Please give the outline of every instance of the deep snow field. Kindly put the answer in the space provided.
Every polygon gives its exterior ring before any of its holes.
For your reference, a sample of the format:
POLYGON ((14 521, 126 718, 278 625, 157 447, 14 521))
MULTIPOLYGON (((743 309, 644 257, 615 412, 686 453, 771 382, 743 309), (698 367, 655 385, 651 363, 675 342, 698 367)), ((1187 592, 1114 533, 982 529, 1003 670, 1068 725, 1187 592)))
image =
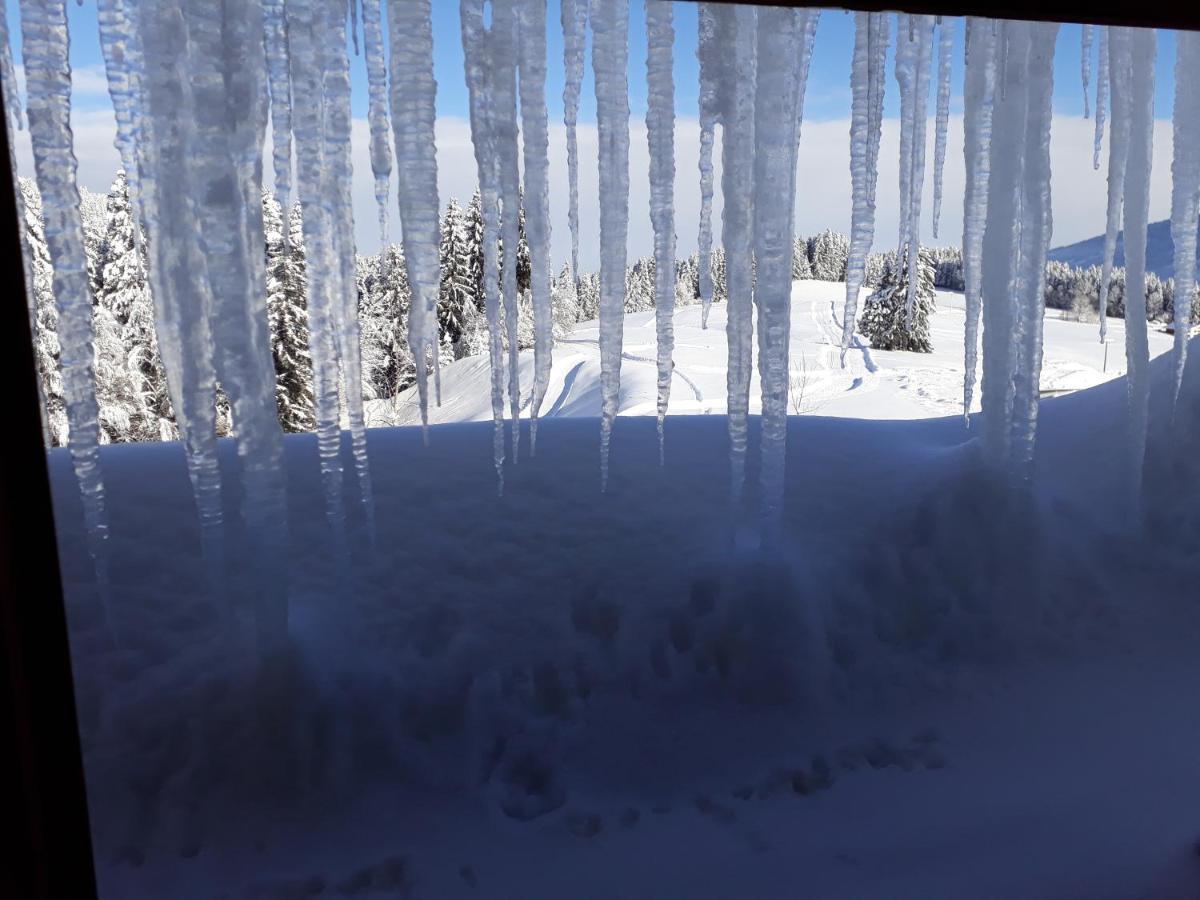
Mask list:
MULTIPOLYGON (((353 556, 343 567, 330 555, 314 436, 289 436, 291 651, 260 664, 241 576, 255 566, 231 525, 229 600, 206 597, 183 451, 175 444, 104 447, 112 523, 111 646, 89 585, 78 502, 65 453, 51 453, 99 875, 103 900, 386 897, 540 900, 639 898, 922 898, 1194 898, 1200 895, 1200 652, 1200 342, 1174 424, 1169 420, 1170 355, 1156 360, 1143 524, 1123 504, 1124 379, 1041 402, 1036 479, 1027 497, 992 484, 955 404, 953 326, 963 313, 941 304, 933 357, 859 352, 835 372, 818 285, 796 288, 795 342, 808 347, 811 394, 821 405, 789 423, 785 547, 775 556, 756 550, 752 488, 746 510, 729 510, 726 426, 722 416, 671 416, 666 425, 666 467, 659 468, 654 418, 629 414, 615 426, 609 493, 598 494, 598 421, 549 415, 539 430, 538 457, 507 468, 505 496, 497 497, 488 422, 431 427, 372 430, 368 438, 379 521, 375 548, 363 536, 348 440, 344 449, 353 556)), ((681 309, 672 412, 719 412, 724 355, 721 309, 702 333, 681 309), (701 337, 722 348, 716 358, 690 346, 701 337), (689 398, 684 375, 710 400, 689 398)), ((559 412, 596 405, 580 387, 596 353, 585 343, 556 346, 559 412)), ((1046 359, 1091 365, 1096 327, 1047 321, 1046 359)), ((649 409, 654 367, 626 359, 624 412, 649 409)), ((653 357, 652 342, 627 329, 626 352, 653 357)), ((227 441, 222 462, 230 485, 237 460, 227 441)), ((757 479, 752 422, 749 484, 757 479)))
MULTIPOLYGON (((964 302, 961 292, 937 291, 937 309, 931 320, 932 354, 874 351, 861 336, 840 366, 841 317, 845 296, 845 283, 806 280, 793 282, 790 348, 793 389, 792 413, 867 419, 909 419, 958 414, 962 409, 964 302)), ((674 367, 669 413, 673 415, 725 414, 727 352, 725 306, 713 305, 708 330, 701 328, 701 307, 697 304, 676 309, 674 367)), ((1092 386, 1125 373, 1124 320, 1109 318, 1107 355, 1098 338, 1098 323, 1065 320, 1059 311, 1046 310, 1042 380, 1042 395, 1063 393, 1092 386)), ((579 323, 565 339, 557 341, 542 417, 600 416, 599 330, 597 321, 579 323)), ((625 316, 620 415, 653 416, 656 409, 656 336, 654 311, 632 313, 625 316)), ((442 369, 442 406, 430 409, 430 422, 491 421, 490 372, 486 355, 453 362, 442 369)), ((368 424, 375 427, 420 424, 416 390, 412 387, 393 399, 367 403, 368 424)), ((526 413, 533 376, 533 352, 521 353, 521 381, 526 413)), ((1173 338, 1153 325, 1149 333, 1151 357, 1170 350, 1173 338)), ((758 413, 760 390, 756 371, 751 385, 751 412, 758 413)), ((860 309, 871 291, 860 291, 860 309)), ((979 391, 975 391, 974 411, 979 411, 979 391)))

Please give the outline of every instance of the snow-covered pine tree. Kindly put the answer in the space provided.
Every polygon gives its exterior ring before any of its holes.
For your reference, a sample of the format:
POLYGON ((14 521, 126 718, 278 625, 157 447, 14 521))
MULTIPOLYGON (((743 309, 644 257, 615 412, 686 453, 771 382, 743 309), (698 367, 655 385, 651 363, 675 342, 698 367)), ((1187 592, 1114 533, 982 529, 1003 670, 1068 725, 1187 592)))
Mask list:
POLYGON ((931 255, 923 248, 918 251, 917 288, 914 299, 911 326, 907 313, 908 282, 907 253, 901 266, 889 268, 876 291, 867 298, 858 330, 870 340, 872 348, 883 350, 899 350, 931 353, 932 346, 929 328, 929 316, 935 309, 934 272, 931 255))
POLYGON ((267 191, 263 193, 263 211, 265 241, 267 306, 272 352, 276 376, 276 400, 280 424, 285 432, 312 431, 315 427, 315 406, 306 299, 306 267, 300 204, 293 205, 288 218, 289 241, 285 241, 283 216, 278 203, 267 191))
POLYGON ((157 344, 153 306, 144 259, 135 240, 136 217, 131 204, 124 171, 119 171, 106 200, 106 218, 103 238, 99 248, 96 283, 97 335, 97 392, 101 403, 102 421, 111 439, 146 441, 176 439, 177 433, 169 398, 166 375, 157 344), (123 438, 117 437, 105 422, 106 394, 110 401, 125 408, 129 416, 128 434, 123 438), (127 382, 137 394, 136 401, 121 398, 127 382))
POLYGON ((809 241, 809 252, 813 278, 817 280, 834 281, 845 281, 849 249, 849 242, 846 235, 826 229, 809 241))
POLYGON ((411 296, 402 249, 399 245, 389 245, 379 254, 362 259, 359 299, 360 343, 362 358, 364 389, 370 399, 381 399, 391 397, 415 381, 415 364, 407 343, 407 329, 411 303, 411 296))
POLYGON ((551 282, 551 296, 555 338, 563 337, 579 319, 579 314, 575 283, 569 264, 565 262, 560 272, 551 282))
POLYGON ((36 365, 44 404, 50 446, 65 446, 68 439, 68 428, 59 359, 60 350, 57 332, 58 319, 52 287, 53 270, 45 237, 40 194, 34 180, 20 177, 19 182, 25 214, 25 235, 28 255, 32 262, 34 307, 34 345, 36 365))
POLYGON ((465 229, 467 224, 461 208, 456 199, 452 198, 442 219, 439 252, 441 278, 437 312, 441 342, 450 347, 453 358, 458 359, 468 354, 463 337, 470 321, 477 317, 478 310, 475 303, 469 249, 465 229))
POLYGON ((803 238, 796 238, 794 242, 792 266, 792 280, 805 280, 813 278, 812 271, 808 256, 807 240, 803 238))
POLYGON ((485 311, 483 247, 483 227, 481 197, 478 188, 474 193, 466 209, 464 224, 464 235, 467 259, 467 275, 476 308, 480 313, 485 311))

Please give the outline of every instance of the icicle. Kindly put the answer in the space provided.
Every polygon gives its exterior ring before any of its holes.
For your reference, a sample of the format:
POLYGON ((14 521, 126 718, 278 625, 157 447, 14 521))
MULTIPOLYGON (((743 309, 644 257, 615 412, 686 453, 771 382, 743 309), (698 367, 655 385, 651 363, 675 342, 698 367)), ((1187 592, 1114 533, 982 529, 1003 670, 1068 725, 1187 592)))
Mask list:
POLYGON ((1130 55, 1131 34, 1128 27, 1107 28, 1109 49, 1108 70, 1111 91, 1112 119, 1109 154, 1107 216, 1099 302, 1100 338, 1102 343, 1106 340, 1107 322, 1107 303, 1115 254, 1116 240, 1120 231, 1131 124, 1130 93, 1133 74, 1133 62, 1130 55))
MULTIPOLYGON (((762 377, 761 509, 765 544, 777 542, 783 503, 789 385, 789 341, 791 310, 791 278, 797 149, 806 67, 797 57, 814 12, 764 8, 757 13, 757 58, 779 62, 759 68, 754 103, 754 232, 757 273, 754 298, 760 309, 762 377)), ((860 25, 868 14, 858 13, 860 25)))
POLYGON ((503 466, 505 455, 503 389, 503 347, 500 318, 498 249, 499 231, 497 174, 492 119, 494 87, 489 35, 483 24, 483 9, 490 0, 461 0, 461 25, 466 83, 468 88, 470 122, 479 182, 483 225, 483 279, 489 338, 489 357, 491 376, 491 402, 493 417, 493 459, 497 477, 498 494, 503 495, 503 466))
POLYGON ((69 445, 73 467, 81 491, 88 545, 100 594, 107 603, 108 577, 108 519, 99 452, 99 426, 95 387, 92 313, 76 178, 77 166, 70 123, 71 70, 69 66, 66 9, 60 0, 21 0, 20 6, 29 129, 38 184, 41 193, 47 245, 53 268, 53 290, 59 317, 60 360, 69 429, 69 445))
MULTIPOLYGON (((327 184, 325 201, 331 208, 333 227, 333 310, 344 397, 356 472, 369 542, 374 542, 374 504, 366 437, 355 259, 351 147, 351 91, 348 55, 346 49, 346 18, 336 4, 327 4, 322 47, 324 59, 324 165, 327 184)), ((431 128, 427 136, 432 152, 433 134, 431 128)), ((436 179, 432 203, 436 213, 436 179)))
POLYGON ((579 226, 578 201, 578 165, 577 120, 581 88, 584 74, 586 31, 589 0, 561 0, 561 21, 563 30, 565 81, 563 96, 564 112, 564 122, 566 129, 569 189, 569 207, 568 220, 571 233, 572 261, 572 278, 577 286, 580 278, 578 266, 579 226))
MULTIPOLYGON (((292 146, 291 111, 292 100, 289 67, 289 55, 284 0, 263 0, 265 44, 270 93, 270 114, 272 129, 272 153, 274 173, 274 191, 285 221, 289 213, 292 175, 291 150, 292 146)), ((289 230, 284 227, 284 238, 286 243, 289 230)))
POLYGON ((1099 42, 1095 113, 1095 131, 1093 164, 1095 169, 1100 169, 1100 159, 1110 84, 1109 65, 1109 29, 1105 26, 1099 26, 1099 42))
POLYGON ((204 0, 189 0, 184 7, 188 39, 188 66, 195 110, 191 184, 197 203, 212 304, 211 324, 216 373, 231 402, 243 489, 241 511, 254 562, 247 595, 257 608, 260 637, 266 648, 278 648, 286 634, 287 612, 286 538, 287 526, 282 437, 276 406, 276 379, 269 337, 263 325, 267 322, 260 154, 267 120, 262 8, 254 1, 224 6, 204 0))
POLYGON ((702 328, 706 329, 713 296, 711 265, 712 227, 712 205, 714 174, 712 158, 718 112, 718 81, 723 58, 716 44, 715 5, 700 3, 698 15, 699 106, 700 139, 699 148, 699 163, 701 200, 698 242, 698 288, 702 305, 702 328))
POLYGON ((329 198, 334 186, 327 184, 325 153, 324 89, 325 44, 328 17, 317 12, 327 6, 318 0, 287 0, 286 12, 297 170, 297 187, 303 215, 303 231, 306 260, 308 314, 313 371, 317 437, 327 515, 332 530, 336 556, 344 559, 346 550, 339 415, 338 313, 334 304, 339 304, 340 266, 335 253, 334 230, 337 226, 329 198))
POLYGON ((354 52, 356 56, 360 53, 358 30, 358 6, 359 0, 349 0, 349 8, 352 39, 354 52))
POLYGON ((432 22, 430 0, 417 0, 387 4, 391 55, 390 83, 392 122, 396 151, 397 191, 403 235, 404 254, 412 296, 408 342, 414 356, 423 428, 428 425, 427 357, 432 350, 433 359, 437 360, 437 328, 435 315, 439 286, 439 208, 435 138, 436 88, 433 72, 432 22))
POLYGON ((219 597, 224 585, 223 515, 215 429, 215 388, 214 351, 210 328, 213 300, 207 274, 207 261, 197 238, 197 213, 192 172, 195 161, 197 117, 187 65, 188 28, 175 0, 146 0, 139 4, 138 22, 147 78, 141 83, 144 107, 140 131, 141 195, 149 248, 148 270, 155 311, 156 331, 174 414, 184 444, 198 513, 210 589, 219 597))
MULTIPOLYGON (((98 18, 101 50, 104 57, 108 87, 113 106, 116 129, 114 144, 120 156, 132 207, 139 210, 137 142, 137 118, 141 105, 139 93, 143 67, 142 53, 136 37, 136 27, 132 20, 137 10, 125 0, 98 0, 98 18)), ((134 227, 134 245, 141 251, 141 227, 134 227)), ((140 223, 140 213, 136 217, 140 223)))
POLYGON ((1149 354, 1145 295, 1147 230, 1149 211, 1154 122, 1154 70, 1156 54, 1156 33, 1154 29, 1130 28, 1130 145, 1128 149, 1123 210, 1126 267, 1125 326, 1129 404, 1129 470, 1125 481, 1131 513, 1135 519, 1141 514, 1140 496, 1147 435, 1150 387, 1149 354))
POLYGON ((386 258, 386 249, 389 243, 388 212, 389 183, 392 166, 388 111, 387 73, 382 31, 380 0, 363 0, 363 36, 365 48, 369 99, 370 161, 375 183, 375 196, 378 207, 381 245, 384 251, 381 258, 386 258))
POLYGON ((907 270, 909 274, 906 307, 907 320, 911 326, 918 279, 917 274, 920 242, 920 222, 925 163, 926 110, 929 88, 932 42, 932 16, 922 16, 916 24, 916 54, 910 126, 912 132, 910 154, 911 171, 909 183, 906 232, 908 236, 907 251, 908 261, 907 270))
POLYGON ((664 425, 669 403, 673 364, 673 323, 675 292, 674 163, 674 109, 673 56, 674 30, 672 5, 668 3, 647 3, 646 8, 646 24, 648 40, 647 65, 647 136, 650 161, 650 215, 654 233, 655 283, 655 309, 657 344, 657 423, 660 465, 664 463, 664 425))
POLYGON ((1011 435, 1012 470, 1015 481, 1028 483, 1032 478, 1042 361, 1046 257, 1052 231, 1050 145, 1054 50, 1059 24, 1027 23, 1029 33, 1027 59, 1023 64, 1023 86, 1027 93, 1022 150, 1024 175, 1020 184, 1019 259, 1017 271, 1018 299, 1011 435))
POLYGON ((1093 38, 1093 26, 1085 23, 1081 28, 1081 70, 1082 90, 1084 105, 1084 118, 1088 120, 1090 116, 1089 95, 1089 87, 1093 38))
POLYGON ((601 424, 601 491, 607 489, 611 435, 619 404, 624 315, 624 288, 627 247, 629 182, 628 11, 628 0, 597 0, 591 11, 593 34, 593 61, 599 142, 600 252, 600 338, 602 413, 601 424))
POLYGON ((508 352, 508 390, 513 464, 518 462, 520 439, 519 304, 517 272, 521 198, 517 124, 517 26, 515 0, 492 0, 492 21, 489 40, 491 45, 493 150, 496 155, 501 216, 501 241, 504 252, 501 261, 501 287, 508 352))
POLYGON ((878 170, 878 157, 882 118, 882 105, 885 83, 884 63, 888 38, 888 19, 884 13, 855 12, 856 34, 851 71, 852 105, 850 164, 852 187, 852 222, 846 281, 846 296, 842 323, 841 362, 844 367, 845 356, 854 336, 859 292, 864 279, 866 259, 873 243, 875 216, 875 188, 878 170))
POLYGON ((938 238, 943 189, 943 172, 947 146, 947 132, 949 117, 950 86, 954 31, 951 19, 939 17, 938 86, 936 105, 936 121, 934 175, 934 190, 932 216, 932 230, 934 238, 938 238))
MULTIPOLYGON (((7 9, 0 10, 0 28, 4 29, 0 42, 0 81, 2 85, 5 110, 11 124, 11 132, 23 129, 23 111, 16 78, 11 47, 8 34, 7 9)), ((20 191, 16 189, 16 194, 20 198, 20 191)), ((15 177, 16 169, 14 164, 13 171, 15 177)), ((13 144, 10 140, 10 152, 13 144)), ((27 282, 31 289, 32 282, 27 282)))
POLYGON ((538 415, 549 383, 552 361, 553 339, 553 313, 550 286, 551 273, 548 162, 548 128, 545 87, 547 69, 546 36, 546 0, 521 0, 518 11, 520 66, 519 80, 525 187, 526 229, 531 261, 530 290, 534 317, 535 339, 535 377, 530 409, 530 456, 535 455, 538 415))
POLYGON ((895 55, 895 75, 898 85, 900 100, 899 177, 899 234, 897 250, 897 266, 900 267, 910 239, 911 216, 910 216, 914 145, 913 135, 915 76, 918 48, 908 13, 896 13, 897 45, 895 55))
POLYGON ((720 84, 722 135, 722 191, 724 204, 722 240, 726 253, 727 300, 726 305, 728 357, 727 376, 727 408, 731 471, 731 497, 735 511, 740 505, 744 488, 750 380, 752 371, 754 192, 755 105, 757 62, 757 21, 755 8, 741 6, 718 6, 716 20, 718 41, 730 59, 720 84))
POLYGON ((977 369, 981 304, 981 273, 984 230, 987 219, 992 123, 997 61, 997 36, 990 20, 971 17, 967 25, 969 51, 967 55, 964 94, 964 157, 966 178, 964 200, 963 239, 963 270, 965 305, 964 419, 968 427, 977 369))
POLYGON ((1197 223, 1200 207, 1197 201, 1200 190, 1200 34, 1190 31, 1179 31, 1176 37, 1177 51, 1175 74, 1176 89, 1173 114, 1174 140, 1174 156, 1172 166, 1172 196, 1171 231, 1174 247, 1174 333, 1175 371, 1172 401, 1174 409, 1177 404, 1186 362, 1192 315, 1192 301, 1196 283, 1197 223))

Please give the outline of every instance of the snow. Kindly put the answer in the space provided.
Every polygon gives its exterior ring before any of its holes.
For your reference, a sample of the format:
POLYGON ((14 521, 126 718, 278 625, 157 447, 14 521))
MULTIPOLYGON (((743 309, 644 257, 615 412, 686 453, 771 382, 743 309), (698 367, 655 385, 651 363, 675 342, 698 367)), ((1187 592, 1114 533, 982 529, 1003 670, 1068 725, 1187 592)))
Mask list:
MULTIPOLYGON (((412 897, 788 897, 1185 898, 1200 888, 1194 772, 1197 612, 1191 594, 1196 562, 1165 535, 1122 547, 1123 518, 1109 491, 1124 462, 1093 451, 1121 434, 1126 385, 1119 381, 1042 405, 1033 519, 1019 530, 985 494, 977 447, 956 414, 958 379, 946 379, 946 418, 904 422, 793 416, 788 422, 787 562, 728 551, 725 428, 718 418, 673 419, 671 465, 658 467, 653 417, 626 421, 603 506, 595 507, 595 420, 546 421, 537 465, 511 470, 503 500, 491 493, 487 422, 433 427, 428 449, 417 428, 372 431, 380 530, 388 555, 357 554, 354 588, 331 568, 317 442, 310 434, 285 438, 295 590, 292 655, 281 670, 256 666, 243 608, 233 632, 219 627, 200 588, 183 453, 174 443, 104 448, 113 514, 114 625, 125 649, 98 642, 69 458, 50 454, 61 533, 102 900, 268 898, 408 889, 412 897), (1027 567, 1000 566, 1001 553, 1031 528, 1040 549, 1027 567)), ((1199 422, 1189 406, 1177 439, 1158 427, 1147 449, 1156 460, 1194 465, 1199 422)), ((1197 526, 1173 483, 1152 485, 1153 508, 1197 526)), ((1167 357, 1154 365, 1154 418, 1169 408, 1172 371, 1167 357)), ((232 580, 242 579, 255 562, 233 539, 232 580)), ((686 339, 717 336, 694 308, 686 339)), ((828 371, 837 377, 837 329, 829 330, 828 371)), ((830 304, 841 286, 803 283, 830 304)), ((646 410, 654 409, 654 364, 647 362, 646 410)), ((352 545, 364 533, 361 513, 351 511, 352 545)), ((1080 354, 1095 349, 1090 332, 1074 342, 1080 354)), ((232 444, 222 443, 222 467, 234 465, 232 444)))
MULTIPOLYGON (((964 297, 958 292, 937 291, 937 311, 931 316, 932 354, 874 351, 858 336, 842 367, 839 363, 844 289, 842 282, 793 281, 789 355, 796 388, 803 382, 802 413, 830 417, 896 420, 947 416, 962 410, 964 297)), ((701 326, 702 309, 699 304, 675 308, 675 360, 668 416, 724 415, 727 360, 724 305, 714 304, 708 330, 701 326)), ((1098 385, 1125 373, 1123 320, 1110 318, 1108 345, 1095 342, 1095 323, 1072 321, 1056 310, 1046 310, 1041 395, 1053 396, 1098 385)), ((594 321, 579 324, 557 344, 542 417, 597 417, 600 412, 598 324, 594 321)), ((618 416, 653 416, 657 405, 654 313, 642 312, 625 315, 622 382, 618 416)), ((490 420, 487 357, 468 357, 443 368, 443 407, 429 412, 433 423, 490 420)), ((368 420, 373 427, 419 424, 415 390, 409 388, 395 398, 368 402, 368 420)), ((1151 353, 1156 357, 1171 349, 1172 337, 1156 327, 1149 334, 1151 353)), ((749 413, 756 416, 761 408, 757 361, 751 368, 749 413)), ((532 371, 532 353, 521 353, 522 377, 532 371)), ((527 415, 528 392, 521 400, 527 415)), ((977 397, 971 411, 981 409, 977 397)))

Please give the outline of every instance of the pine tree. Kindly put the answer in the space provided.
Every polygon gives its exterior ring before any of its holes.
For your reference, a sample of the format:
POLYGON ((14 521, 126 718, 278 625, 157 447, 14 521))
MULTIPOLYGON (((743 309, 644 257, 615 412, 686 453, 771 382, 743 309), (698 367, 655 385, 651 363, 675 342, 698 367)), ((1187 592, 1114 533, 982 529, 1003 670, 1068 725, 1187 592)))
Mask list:
POLYGON ((441 277, 437 312, 441 341, 450 347, 454 359, 462 358, 466 353, 463 337, 469 322, 477 314, 470 271, 469 249, 465 231, 466 223, 457 200, 452 198, 442 219, 439 252, 441 277))
POLYGON ((276 379, 276 399, 280 424, 285 432, 309 431, 315 428, 315 406, 306 299, 306 267, 302 213, 298 204, 291 208, 288 224, 289 240, 285 242, 282 211, 273 197, 264 191, 263 202, 266 266, 267 309, 276 379))
POLYGON ((813 278, 812 271, 808 256, 807 241, 803 238, 796 238, 794 242, 792 269, 792 280, 805 280, 813 278))
POLYGON ((470 286, 477 311, 485 312, 482 203, 480 192, 476 189, 467 207, 464 225, 464 238, 466 246, 467 268, 467 280, 470 286))
POLYGON ((873 348, 883 350, 899 350, 929 353, 933 350, 929 329, 929 316, 935 310, 934 271, 931 256, 924 248, 918 252, 917 281, 910 324, 907 312, 908 282, 907 253, 900 268, 890 267, 877 290, 867 298, 858 328, 870 341, 873 348))
POLYGON ((847 236, 827 229, 809 241, 809 253, 813 278, 817 280, 834 281, 845 281, 849 249, 847 236))
POLYGON ((381 253, 362 260, 359 296, 360 342, 363 368, 364 390, 372 400, 391 397, 415 382, 415 365, 407 340, 408 321, 411 309, 411 295, 402 248, 398 245, 389 245, 381 253))

